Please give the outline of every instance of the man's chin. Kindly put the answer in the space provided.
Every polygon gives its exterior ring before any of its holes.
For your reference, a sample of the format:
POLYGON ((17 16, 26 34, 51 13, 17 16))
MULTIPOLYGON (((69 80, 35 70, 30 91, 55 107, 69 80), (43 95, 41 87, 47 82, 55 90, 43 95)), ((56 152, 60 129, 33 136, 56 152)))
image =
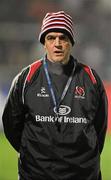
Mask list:
POLYGON ((64 58, 59 56, 57 58, 56 56, 53 60, 53 62, 63 62, 64 60, 64 58))

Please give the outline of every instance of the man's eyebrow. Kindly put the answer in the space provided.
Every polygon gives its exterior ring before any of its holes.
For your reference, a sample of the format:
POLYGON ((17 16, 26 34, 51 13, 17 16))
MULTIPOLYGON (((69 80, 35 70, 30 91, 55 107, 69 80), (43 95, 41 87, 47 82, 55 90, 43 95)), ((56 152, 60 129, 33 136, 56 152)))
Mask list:
POLYGON ((57 37, 54 35, 47 35, 46 38, 53 37, 57 37))
POLYGON ((50 34, 45 37, 67 37, 65 34, 57 35, 50 34))
POLYGON ((56 35, 50 34, 45 37, 53 36, 56 37, 56 35))

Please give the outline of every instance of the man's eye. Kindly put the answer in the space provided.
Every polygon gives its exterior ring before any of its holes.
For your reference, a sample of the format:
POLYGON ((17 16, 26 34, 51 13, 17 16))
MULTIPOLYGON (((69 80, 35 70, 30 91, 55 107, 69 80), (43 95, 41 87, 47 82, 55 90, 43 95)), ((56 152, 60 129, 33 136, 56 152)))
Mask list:
POLYGON ((69 40, 68 39, 67 36, 64 35, 60 37, 60 40, 65 41, 69 40))
POLYGON ((54 40, 56 38, 53 36, 49 36, 48 35, 47 40, 54 40))

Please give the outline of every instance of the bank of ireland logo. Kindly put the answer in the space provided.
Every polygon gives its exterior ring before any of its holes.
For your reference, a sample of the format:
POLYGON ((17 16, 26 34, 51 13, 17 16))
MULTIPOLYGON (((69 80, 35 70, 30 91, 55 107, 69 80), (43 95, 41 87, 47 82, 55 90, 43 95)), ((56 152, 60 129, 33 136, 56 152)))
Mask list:
MULTIPOLYGON (((64 105, 60 105, 59 109, 58 110, 58 114, 64 116, 70 113, 71 112, 71 108, 68 106, 64 105)), ((54 107, 54 112, 57 113, 56 111, 56 107, 54 107)))
POLYGON ((85 97, 85 92, 84 87, 76 86, 74 93, 75 93, 75 96, 73 97, 78 98, 84 99, 85 97))

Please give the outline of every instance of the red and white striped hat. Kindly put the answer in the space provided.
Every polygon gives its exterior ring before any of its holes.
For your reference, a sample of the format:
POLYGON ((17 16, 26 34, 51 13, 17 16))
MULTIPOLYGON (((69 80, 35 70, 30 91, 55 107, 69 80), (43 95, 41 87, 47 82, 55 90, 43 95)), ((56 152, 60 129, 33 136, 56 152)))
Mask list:
POLYGON ((45 41, 45 37, 47 33, 52 32, 61 32, 67 34, 67 35, 69 38, 73 46, 74 44, 74 39, 73 26, 72 17, 64 12, 65 11, 58 11, 60 12, 55 12, 47 13, 43 20, 40 34, 39 35, 39 40, 43 45, 45 41))

